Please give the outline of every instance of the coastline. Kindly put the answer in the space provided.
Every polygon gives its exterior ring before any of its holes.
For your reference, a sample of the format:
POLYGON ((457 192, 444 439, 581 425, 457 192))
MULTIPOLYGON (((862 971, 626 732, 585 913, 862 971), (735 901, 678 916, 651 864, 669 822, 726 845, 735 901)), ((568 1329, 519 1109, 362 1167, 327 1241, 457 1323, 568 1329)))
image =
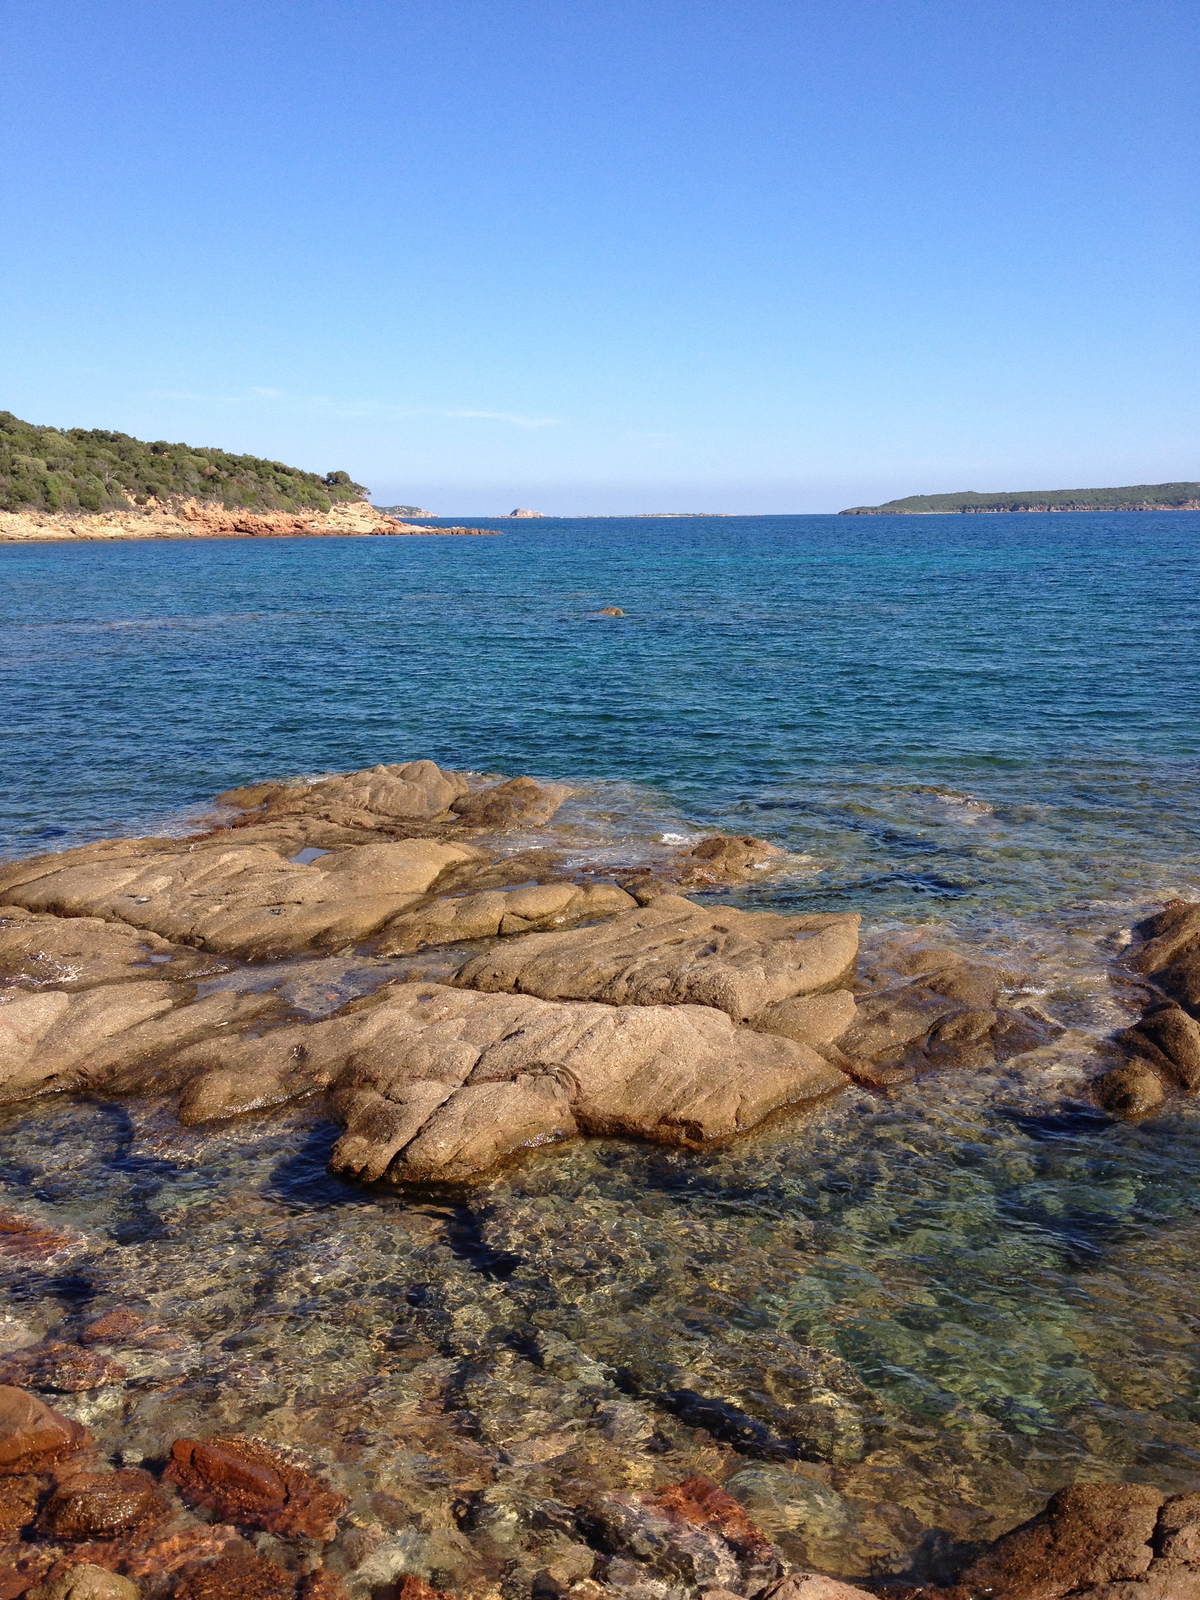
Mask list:
MULTIPOLYGON (((972 1600, 985 1593, 1014 1599, 1051 1535, 1074 1591, 1088 1570, 1190 1596, 1186 1550, 1197 1521, 1184 1460, 1145 1473, 1162 1489, 1121 1482, 1123 1456, 1098 1444, 1073 1488, 1070 1457, 1032 1477, 1016 1470, 986 1405, 960 1405, 945 1428, 916 1404, 887 1413, 833 1340, 783 1310, 788 1293, 825 1284, 878 1205, 884 1254, 844 1306, 852 1329, 911 1228, 918 1307, 929 1304, 938 1231, 914 1148, 937 1170, 962 1149, 974 1184, 1000 1128, 1135 1128, 1095 1104, 1108 1073, 1154 1077, 1165 1116, 1188 1117, 1187 1026, 1163 1026, 1158 986, 1189 984, 1199 908, 1180 903, 1098 953, 1127 1022, 1126 1038, 1081 1031, 1071 996, 1060 1022, 1045 980, 917 928, 859 933, 855 914, 783 916, 737 906, 803 866, 769 842, 734 834, 597 841, 569 786, 450 772, 423 761, 314 780, 252 783, 217 797, 207 825, 186 836, 107 840, 0 868, 0 1022, 28 1017, 6 1059, 6 1127, 22 1157, 0 1194, 0 1242, 27 1285, 0 1325, 0 1430, 7 1429, 27 1520, 1 1556, 29 1592, 85 1557, 136 1586, 116 1595, 511 1600, 705 1600, 715 1588, 740 1600, 972 1600), (786 1200, 817 1168, 851 1203, 843 1222, 786 1200), (104 1495, 118 1487, 134 1510, 106 1533, 104 1495), (101 1157, 114 1116, 128 1125, 119 1162, 101 1157), (884 1174, 877 1196, 851 1164, 866 1155, 884 1174), (61 1300, 64 1277, 95 1286, 79 1305, 61 1300), (463 1045, 492 1054, 464 1083, 463 1045)), ((966 1189, 950 1197, 955 1250, 972 1276, 985 1267, 991 1210, 969 1226, 966 1189)), ((1000 1227, 998 1285, 1013 1279, 1015 1233, 1000 1227)), ((1093 1354, 1110 1387, 1124 1351, 1093 1354)), ((1019 1142, 1008 1155, 1024 1184, 1029 1156, 1019 1142)))
POLYGON ((299 514, 218 509, 192 501, 173 506, 155 506, 144 511, 119 511, 95 513, 0 512, 0 543, 85 542, 230 538, 352 537, 357 536, 490 536, 498 530, 460 526, 432 527, 398 521, 378 512, 366 502, 334 505, 327 513, 299 514))

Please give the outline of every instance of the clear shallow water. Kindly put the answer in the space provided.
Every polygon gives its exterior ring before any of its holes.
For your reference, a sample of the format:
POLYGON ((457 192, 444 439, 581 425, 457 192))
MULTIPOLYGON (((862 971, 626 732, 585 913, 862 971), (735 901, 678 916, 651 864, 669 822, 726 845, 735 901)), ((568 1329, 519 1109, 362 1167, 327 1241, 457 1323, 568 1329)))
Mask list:
MULTIPOLYGON (((699 1157, 598 1140, 539 1156, 469 1193, 429 1202, 353 1189, 323 1176, 333 1132, 312 1110, 185 1132, 162 1105, 49 1102, 4 1113, 0 1202, 75 1232, 75 1245, 45 1268, 14 1266, 4 1286, 30 1332, 130 1301, 180 1332, 181 1349, 133 1357, 128 1386, 64 1401, 133 1455, 219 1421, 313 1449, 356 1495, 342 1557, 384 1577, 400 1563, 470 1589, 511 1561, 537 1569, 534 1502, 710 1472, 725 1479, 796 1559, 843 1573, 901 1567, 923 1548, 998 1532, 1071 1478, 1131 1477, 1182 1489, 1199 1483, 1200 1117, 1189 1102, 1136 1126, 1108 1124, 1081 1099, 1092 1040, 1126 1020, 1133 1000, 1110 966, 1120 928, 1167 894, 1200 894, 1199 515, 540 522, 494 539, 3 547, 6 854, 167 826, 230 783, 430 755, 447 764, 578 781, 555 828, 580 858, 630 860, 698 827, 752 831, 788 847, 792 860, 741 899, 782 909, 854 906, 868 915, 868 943, 908 925, 1029 974, 1028 995, 1069 1029, 1058 1045, 995 1072, 927 1078, 884 1099, 855 1090, 727 1149, 699 1157)), ((286 981, 337 995, 340 973, 315 967, 286 981)))

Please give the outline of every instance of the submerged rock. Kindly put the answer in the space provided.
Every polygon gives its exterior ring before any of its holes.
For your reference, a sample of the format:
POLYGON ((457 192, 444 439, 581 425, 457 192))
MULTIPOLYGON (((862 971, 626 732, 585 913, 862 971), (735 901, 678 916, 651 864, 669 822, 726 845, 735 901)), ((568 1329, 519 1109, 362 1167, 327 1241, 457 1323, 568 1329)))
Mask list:
POLYGON ((92 1444, 92 1437, 86 1428, 57 1412, 33 1395, 12 1386, 0 1386, 0 1478, 21 1476, 49 1471, 64 1460, 77 1455, 92 1444))
POLYGON ((290 1461, 284 1454, 254 1439, 231 1436, 205 1440, 183 1439, 175 1441, 164 1477, 178 1486, 188 1500, 233 1523, 261 1528, 282 1536, 329 1540, 335 1535, 337 1520, 348 1503, 345 1496, 335 1491, 314 1474, 290 1461))
POLYGON ((704 838, 683 854, 679 862, 680 880, 686 883, 740 883, 759 875, 763 870, 786 858, 787 852, 779 847, 752 836, 735 836, 713 835, 704 838))
POLYGON ((185 1571, 172 1590, 173 1600, 295 1600, 296 1582, 293 1576, 262 1557, 250 1554, 224 1556, 215 1561, 185 1571))
POLYGON ((40 1585, 27 1592, 27 1600, 137 1600, 143 1591, 129 1579, 107 1569, 88 1562, 72 1567, 58 1578, 40 1585))
POLYGON ((852 913, 793 917, 702 908, 676 895, 662 895, 648 905, 616 916, 603 925, 559 933, 530 934, 480 955, 464 965, 454 981, 461 986, 493 992, 512 991, 552 999, 598 1000, 618 1007, 695 1004, 721 1009, 739 1022, 755 1015, 774 1002, 836 986, 854 968, 860 918, 852 913))
POLYGON ((151 1529, 171 1517, 171 1508, 149 1473, 137 1468, 125 1468, 118 1471, 78 1473, 59 1480, 41 1515, 42 1526, 54 1538, 66 1541, 105 1540, 151 1529))

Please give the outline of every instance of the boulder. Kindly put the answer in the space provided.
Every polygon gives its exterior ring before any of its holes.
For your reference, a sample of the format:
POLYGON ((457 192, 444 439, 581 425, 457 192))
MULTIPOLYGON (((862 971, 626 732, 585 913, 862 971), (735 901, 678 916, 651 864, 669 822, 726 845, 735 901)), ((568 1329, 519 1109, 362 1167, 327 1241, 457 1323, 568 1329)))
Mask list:
POLYGON ((699 907, 678 896, 664 894, 645 906, 615 916, 602 925, 563 932, 530 934, 507 942, 465 963, 453 981, 462 986, 492 992, 517 992, 547 999, 596 1000, 621 1007, 696 1004, 722 1009, 738 1022, 758 1013, 773 1002, 837 986, 853 968, 858 946, 858 915, 836 914, 792 917, 699 907))
POLYGON ((0 1544, 12 1541, 24 1529, 33 1523, 36 1516, 41 1486, 41 1481, 36 1475, 25 1474, 0 1479, 0 1544))
POLYGON ((55 1411, 35 1396, 10 1386, 0 1386, 0 1478, 47 1472, 61 1462, 79 1453, 92 1443, 91 1436, 83 1426, 55 1411))
POLYGON ((0 983, 31 990, 75 991, 102 985, 154 977, 174 981, 222 969, 213 959, 126 924, 90 917, 61 917, 24 913, 19 921, 0 922, 0 983))
POLYGON ((314 944, 341 944, 368 936, 424 896, 447 867, 479 855, 469 846, 414 839, 334 851, 309 864, 294 863, 266 845, 211 841, 199 846, 78 859, 79 852, 67 852, 69 859, 43 858, 35 876, 28 869, 5 892, 14 903, 60 916, 96 916, 151 931, 173 941, 255 960, 281 956, 314 944))
POLYGON ((450 808, 460 821, 472 828, 493 832, 515 827, 542 826, 553 817, 572 790, 565 785, 541 785, 526 775, 460 796, 450 803, 450 808))
POLYGON ((190 1503, 203 1507, 237 1525, 258 1527, 281 1536, 328 1540, 334 1537, 337 1520, 348 1503, 345 1496, 331 1489, 321 1478, 260 1441, 234 1435, 203 1440, 181 1439, 174 1442, 164 1478, 176 1484, 190 1503))
POLYGON ((1135 1026, 1116 1036, 1134 1055, 1145 1057, 1190 1091, 1200 1088, 1200 1025, 1177 1004, 1168 1003, 1150 1007, 1135 1026))
POLYGON ((150 1474, 140 1469, 128 1468, 115 1471, 78 1473, 59 1480, 41 1515, 41 1525, 50 1536, 61 1541, 107 1540, 137 1532, 147 1531, 171 1517, 171 1508, 150 1474))
POLYGON ((570 1137, 576 1133, 629 1134, 675 1144, 698 1146, 743 1131, 777 1108, 803 1101, 844 1085, 844 1075, 802 1044, 736 1027, 724 1013, 702 1006, 633 1006, 544 1002, 530 996, 491 994, 426 983, 408 983, 382 989, 331 1018, 237 1041, 199 1046, 178 1058, 177 1067, 196 1073, 179 1106, 182 1121, 196 1123, 281 1101, 314 1088, 331 1088, 332 1106, 348 1130, 335 1147, 332 1167, 373 1181, 387 1172, 396 1180, 470 1177, 525 1147, 570 1137))
POLYGON ((291 788, 268 803, 268 809, 318 811, 334 808, 363 812, 385 819, 401 821, 428 821, 444 816, 452 802, 468 793, 467 781, 460 773, 439 769, 433 761, 419 760, 406 763, 379 766, 327 779, 301 788, 291 788))
POLYGON ((1100 1104, 1115 1115, 1132 1118, 1144 1115, 1161 1105, 1165 1097, 1162 1079, 1158 1071, 1146 1060, 1137 1058, 1104 1073, 1095 1083, 1095 1091, 1100 1104))
POLYGON ((856 1012, 855 996, 848 990, 840 989, 825 994, 807 995, 776 1002, 750 1019, 749 1025, 757 1031, 776 1034, 815 1048, 830 1044, 841 1038, 854 1023, 856 1012))
POLYGON ((215 1561, 187 1570, 176 1582, 172 1592, 173 1600, 294 1600, 296 1589, 294 1577, 263 1557, 249 1554, 224 1556, 215 1561))
POLYGON ((125 1370, 98 1352, 70 1342, 52 1341, 21 1349, 0 1358, 0 1384, 60 1393, 81 1393, 123 1382, 126 1376, 125 1370))
POLYGON ((1200 946, 1200 903, 1172 901, 1161 912, 1137 925, 1136 932, 1142 941, 1126 958, 1134 970, 1147 976, 1155 975, 1174 963, 1180 956, 1200 946))
POLYGON ((454 897, 443 897, 417 910, 395 918, 384 930, 382 940, 374 947, 377 955, 390 956, 417 951, 423 947, 551 928, 590 918, 606 917, 637 906, 633 897, 613 885, 582 886, 571 883, 549 883, 454 897))
POLYGON ((959 1587, 963 1595, 977 1593, 1003 1600, 1051 1600, 1092 1586, 1142 1578, 1155 1556, 1152 1541, 1164 1497, 1159 1490, 1143 1484, 1076 1484, 1058 1491, 1040 1514, 998 1539, 985 1554, 962 1574, 959 1587))
POLYGON ((84 1563, 72 1567, 58 1578, 35 1587, 27 1593, 27 1600, 137 1600, 142 1591, 133 1581, 107 1569, 90 1563, 84 1563))
POLYGON ((681 881, 688 883, 737 883, 749 880, 787 856, 787 851, 753 836, 730 836, 714 835, 705 837, 684 853, 679 860, 679 874, 681 881))

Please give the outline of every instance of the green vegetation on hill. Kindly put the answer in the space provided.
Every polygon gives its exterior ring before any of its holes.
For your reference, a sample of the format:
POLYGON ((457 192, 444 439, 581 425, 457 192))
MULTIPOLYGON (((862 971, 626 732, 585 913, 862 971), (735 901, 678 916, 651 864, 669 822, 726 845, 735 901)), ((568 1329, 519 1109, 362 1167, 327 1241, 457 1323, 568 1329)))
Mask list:
POLYGON ((871 507, 862 506, 846 509, 841 515, 959 513, 1182 509, 1200 510, 1200 482, 1180 483, 1109 488, 984 494, 973 491, 910 497, 871 507))
POLYGON ((162 441, 148 443, 114 431, 40 427, 23 422, 9 412, 0 412, 0 510, 79 511, 122 510, 152 502, 169 503, 191 498, 226 509, 327 511, 333 502, 358 501, 368 492, 342 471, 320 475, 256 457, 162 441))

